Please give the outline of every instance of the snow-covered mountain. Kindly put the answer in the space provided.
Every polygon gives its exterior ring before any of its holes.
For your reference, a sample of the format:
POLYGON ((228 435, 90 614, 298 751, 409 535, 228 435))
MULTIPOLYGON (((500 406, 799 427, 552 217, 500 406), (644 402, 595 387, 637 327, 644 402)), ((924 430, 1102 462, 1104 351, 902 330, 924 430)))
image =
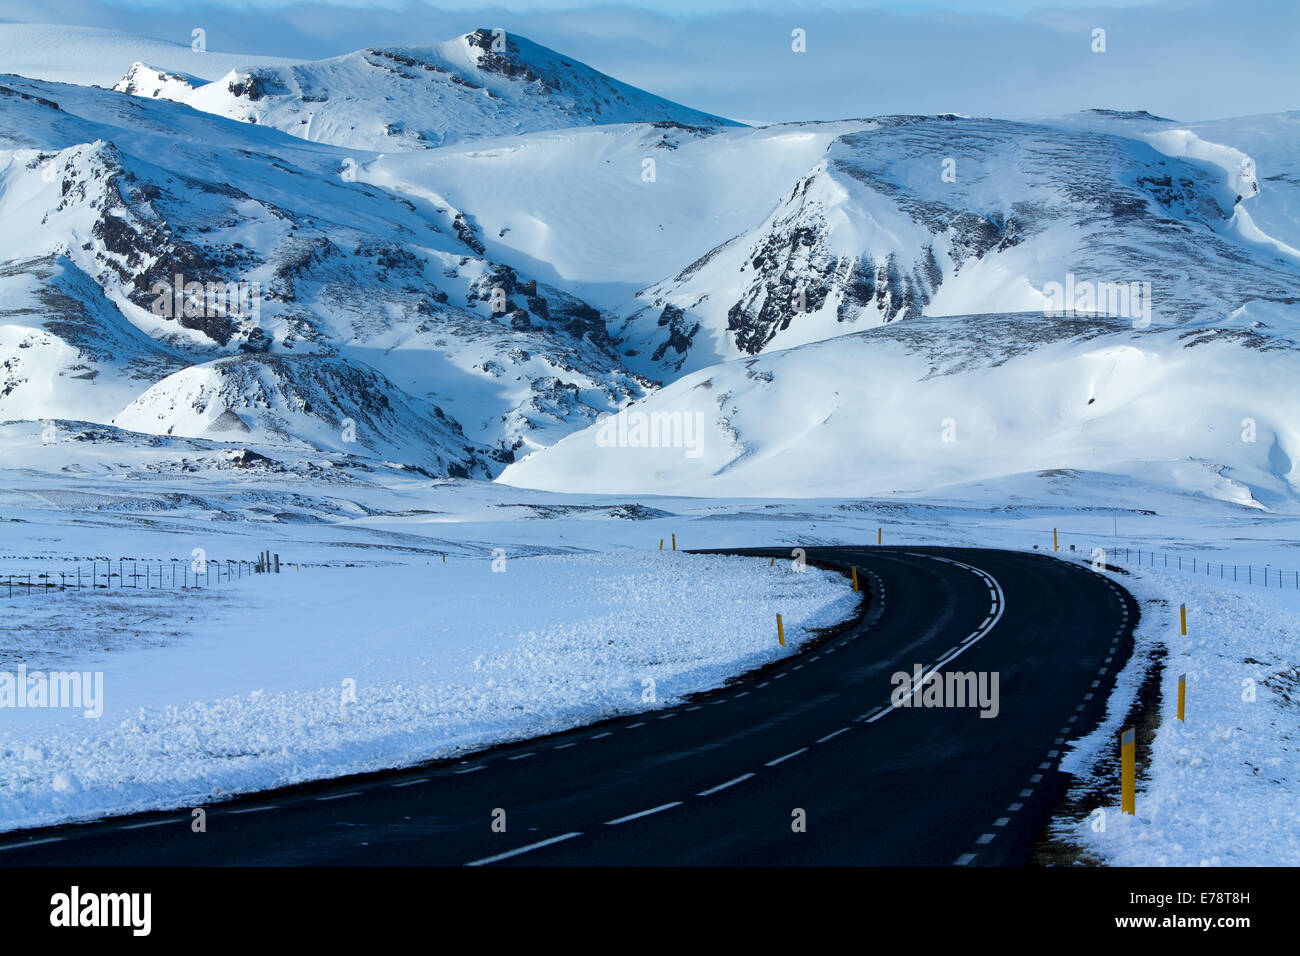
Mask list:
POLYGON ((1289 339, 1256 328, 1245 316, 1221 326, 1138 330, 1118 319, 1050 318, 1038 313, 912 319, 707 368, 682 377, 649 398, 506 469, 502 482, 538 489, 726 496, 859 497, 931 493, 945 486, 1031 472, 1068 480, 1072 471, 1141 476, 1141 480, 1252 507, 1292 503, 1300 486, 1300 370, 1297 327, 1289 339))
POLYGON ((594 124, 657 122, 715 127, 737 124, 653 96, 520 36, 484 28, 437 45, 366 49, 331 59, 306 63, 233 70, 218 80, 202 84, 137 62, 114 88, 135 95, 173 99, 201 110, 277 129, 311 141, 376 152, 421 149, 490 136, 525 133, 594 124))
POLYGON ((350 418, 357 436, 348 449, 488 476, 519 449, 538 448, 642 392, 648 382, 621 368, 600 313, 583 301, 484 256, 474 225, 460 210, 428 200, 413 201, 354 180, 345 153, 166 102, 141 100, 120 93, 0 77, 0 214, 8 227, 0 241, 0 289, 8 304, 0 334, 5 378, 0 414, 7 418, 71 417, 108 423, 123 412, 134 428, 193 437, 210 436, 213 419, 228 411, 251 430, 250 441, 295 438, 333 448, 350 418), (268 356, 261 365, 238 356, 268 356))
POLYGON ((200 27, 192 28, 187 35, 168 40, 111 29, 53 24, 2 22, 0 26, 0 71, 37 79, 110 88, 136 63, 146 63, 155 70, 194 78, 196 84, 216 80, 237 68, 250 69, 296 63, 298 59, 223 52, 208 47, 206 32, 200 27))
MULTIPOLYGON (((821 159, 786 192, 766 218, 645 291, 616 334, 636 354, 635 365, 658 378, 758 352, 826 339, 852 330, 920 316, 1016 311, 1048 308, 1053 282, 1070 288, 1136 282, 1151 293, 1131 317, 1153 326, 1217 320, 1251 300, 1293 302, 1300 273, 1300 251, 1256 226, 1248 209, 1273 202, 1273 195, 1262 197, 1253 161, 1239 150, 1205 142, 1190 130, 1148 123, 1136 130, 941 117, 883 117, 835 139, 821 159)), ((1106 302, 1079 307, 1106 312, 1106 302)))
POLYGON ((906 116, 745 128, 638 91, 524 38, 481 30, 435 46, 369 50, 313 63, 255 63, 219 75, 138 58, 111 90, 0 76, 0 418, 73 420, 155 435, 413 465, 433 474, 484 477, 555 490, 807 495, 910 492, 948 482, 1064 468, 1158 473, 1160 481, 1256 507, 1296 497, 1300 442, 1292 400, 1300 310, 1300 113, 1186 124, 1143 113, 1096 111, 1032 121, 906 116), (600 420, 621 407, 681 428, 669 449, 637 449, 626 419, 600 420))

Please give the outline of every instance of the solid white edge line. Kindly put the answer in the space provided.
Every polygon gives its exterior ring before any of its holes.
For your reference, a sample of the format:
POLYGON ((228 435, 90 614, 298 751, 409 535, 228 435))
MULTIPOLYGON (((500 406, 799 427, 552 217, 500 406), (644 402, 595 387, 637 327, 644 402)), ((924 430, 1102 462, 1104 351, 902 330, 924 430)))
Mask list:
MULTIPOLYGON (((1005 609, 1005 599, 1000 585, 996 580, 979 569, 967 564, 949 559, 940 559, 934 556, 922 555, 914 555, 918 557, 931 557, 966 569, 992 582, 997 589, 994 607, 996 613, 991 616, 991 623, 986 627, 982 625, 978 633, 967 638, 956 653, 946 655, 938 662, 930 668, 928 673, 923 673, 921 682, 923 686, 932 675, 952 660, 971 647, 989 633, 1000 620, 1005 609)), ((871 723, 898 709, 897 705, 892 704, 872 717, 868 718, 866 722, 871 723)), ((905 700, 910 700, 917 692, 918 688, 913 687, 905 700)))

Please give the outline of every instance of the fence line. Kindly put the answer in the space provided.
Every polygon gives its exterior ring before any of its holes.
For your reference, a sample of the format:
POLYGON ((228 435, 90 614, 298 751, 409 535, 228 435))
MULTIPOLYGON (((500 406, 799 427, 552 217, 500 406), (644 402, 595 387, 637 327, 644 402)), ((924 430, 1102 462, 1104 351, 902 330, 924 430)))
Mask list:
POLYGON ((202 589, 261 573, 280 573, 280 554, 260 553, 256 560, 207 558, 201 561, 190 559, 91 559, 88 566, 80 558, 72 570, 32 572, 0 572, 0 599, 55 591, 84 590, 162 589, 177 590, 202 589))
POLYGON ((1207 561, 1197 555, 1175 554, 1155 549, 1097 545, 1097 548, 1105 553, 1108 563, 1122 555, 1125 563, 1134 563, 1139 566, 1181 571, 1189 574, 1248 585, 1300 590, 1300 570, 1277 568, 1270 565, 1260 566, 1207 561))

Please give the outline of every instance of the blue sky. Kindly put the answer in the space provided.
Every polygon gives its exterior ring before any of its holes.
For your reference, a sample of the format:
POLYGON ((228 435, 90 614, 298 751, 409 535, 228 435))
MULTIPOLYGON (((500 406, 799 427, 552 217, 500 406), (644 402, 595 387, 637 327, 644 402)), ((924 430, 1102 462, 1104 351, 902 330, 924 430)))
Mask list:
POLYGON ((150 0, 0 0, 0 19, 109 27, 187 42, 193 27, 205 28, 210 49, 307 57, 331 56, 364 46, 437 42, 476 27, 504 27, 582 60, 616 77, 695 107, 745 120, 826 119, 887 113, 953 112, 1012 117, 1051 115, 1092 107, 1138 109, 1186 120, 1300 109, 1300 7, 1294 0, 1164 0, 1146 3, 1100 0, 1085 4, 1003 0, 781 3, 764 0, 657 0, 653 3, 583 3, 572 0, 522 0, 502 5, 449 0, 335 0, 308 2, 225 0, 185 3, 150 0), (791 30, 806 30, 806 53, 791 51, 791 30), (1106 30, 1106 52, 1092 52, 1092 33, 1106 30))

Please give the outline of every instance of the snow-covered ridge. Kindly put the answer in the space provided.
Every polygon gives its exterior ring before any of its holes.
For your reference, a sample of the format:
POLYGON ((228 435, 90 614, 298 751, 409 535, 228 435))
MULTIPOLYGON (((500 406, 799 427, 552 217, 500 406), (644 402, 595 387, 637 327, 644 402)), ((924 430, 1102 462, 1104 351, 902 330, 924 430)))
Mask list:
POLYGON ((587 303, 487 257, 473 220, 446 204, 406 199, 356 180, 346 153, 193 111, 181 105, 16 78, 0 80, 0 104, 14 131, 0 139, 0 212, 10 228, 0 238, 0 265, 12 303, 0 338, 6 349, 0 413, 9 418, 71 418, 109 422, 169 374, 233 355, 265 355, 277 381, 269 388, 291 405, 322 386, 332 398, 305 415, 263 414, 258 377, 232 374, 252 362, 218 364, 221 400, 198 399, 193 375, 171 380, 125 419, 150 432, 203 436, 227 411, 253 428, 253 440, 338 446, 349 419, 359 431, 346 452, 378 454, 447 473, 488 475, 519 448, 537 449, 641 392, 649 383, 619 366, 601 314, 587 303), (256 310, 211 309, 204 293, 179 295, 178 288, 221 288, 234 284, 248 291, 256 310), (212 412, 185 412, 177 393, 212 412), (390 409, 400 422, 367 413, 374 407, 390 409), (249 389, 236 397, 232 382, 249 389))
POLYGON ((1245 319, 1215 327, 1139 330, 1120 320, 1053 318, 1033 313, 917 319, 731 362, 687 375, 619 414, 629 422, 619 430, 592 426, 506 469, 501 482, 546 490, 815 497, 915 494, 962 482, 1062 468, 1136 475, 1154 466, 1175 487, 1253 508, 1284 506, 1300 494, 1300 392, 1278 388, 1300 378, 1300 352, 1293 341, 1253 329, 1245 319))
POLYGON ((663 377, 744 355, 830 338, 851 330, 915 317, 1044 309, 1053 284, 1149 283, 1151 323, 1215 322, 1252 299, 1291 303, 1300 284, 1300 262, 1285 245, 1251 232, 1245 202, 1270 203, 1256 188, 1254 164, 1243 152, 1170 130, 1130 129, 1113 117, 1092 118, 1088 126, 942 117, 883 117, 836 137, 824 157, 782 197, 767 218, 641 292, 617 333, 639 368, 663 377))
POLYGON ((137 65, 115 88, 138 95, 169 98, 207 112, 278 129, 307 140, 374 152, 429 148, 478 138, 596 124, 658 122, 715 127, 737 124, 662 99, 630 86, 518 35, 481 29, 446 42, 428 46, 369 48, 331 59, 292 65, 233 70, 216 81, 198 86, 137 65))

